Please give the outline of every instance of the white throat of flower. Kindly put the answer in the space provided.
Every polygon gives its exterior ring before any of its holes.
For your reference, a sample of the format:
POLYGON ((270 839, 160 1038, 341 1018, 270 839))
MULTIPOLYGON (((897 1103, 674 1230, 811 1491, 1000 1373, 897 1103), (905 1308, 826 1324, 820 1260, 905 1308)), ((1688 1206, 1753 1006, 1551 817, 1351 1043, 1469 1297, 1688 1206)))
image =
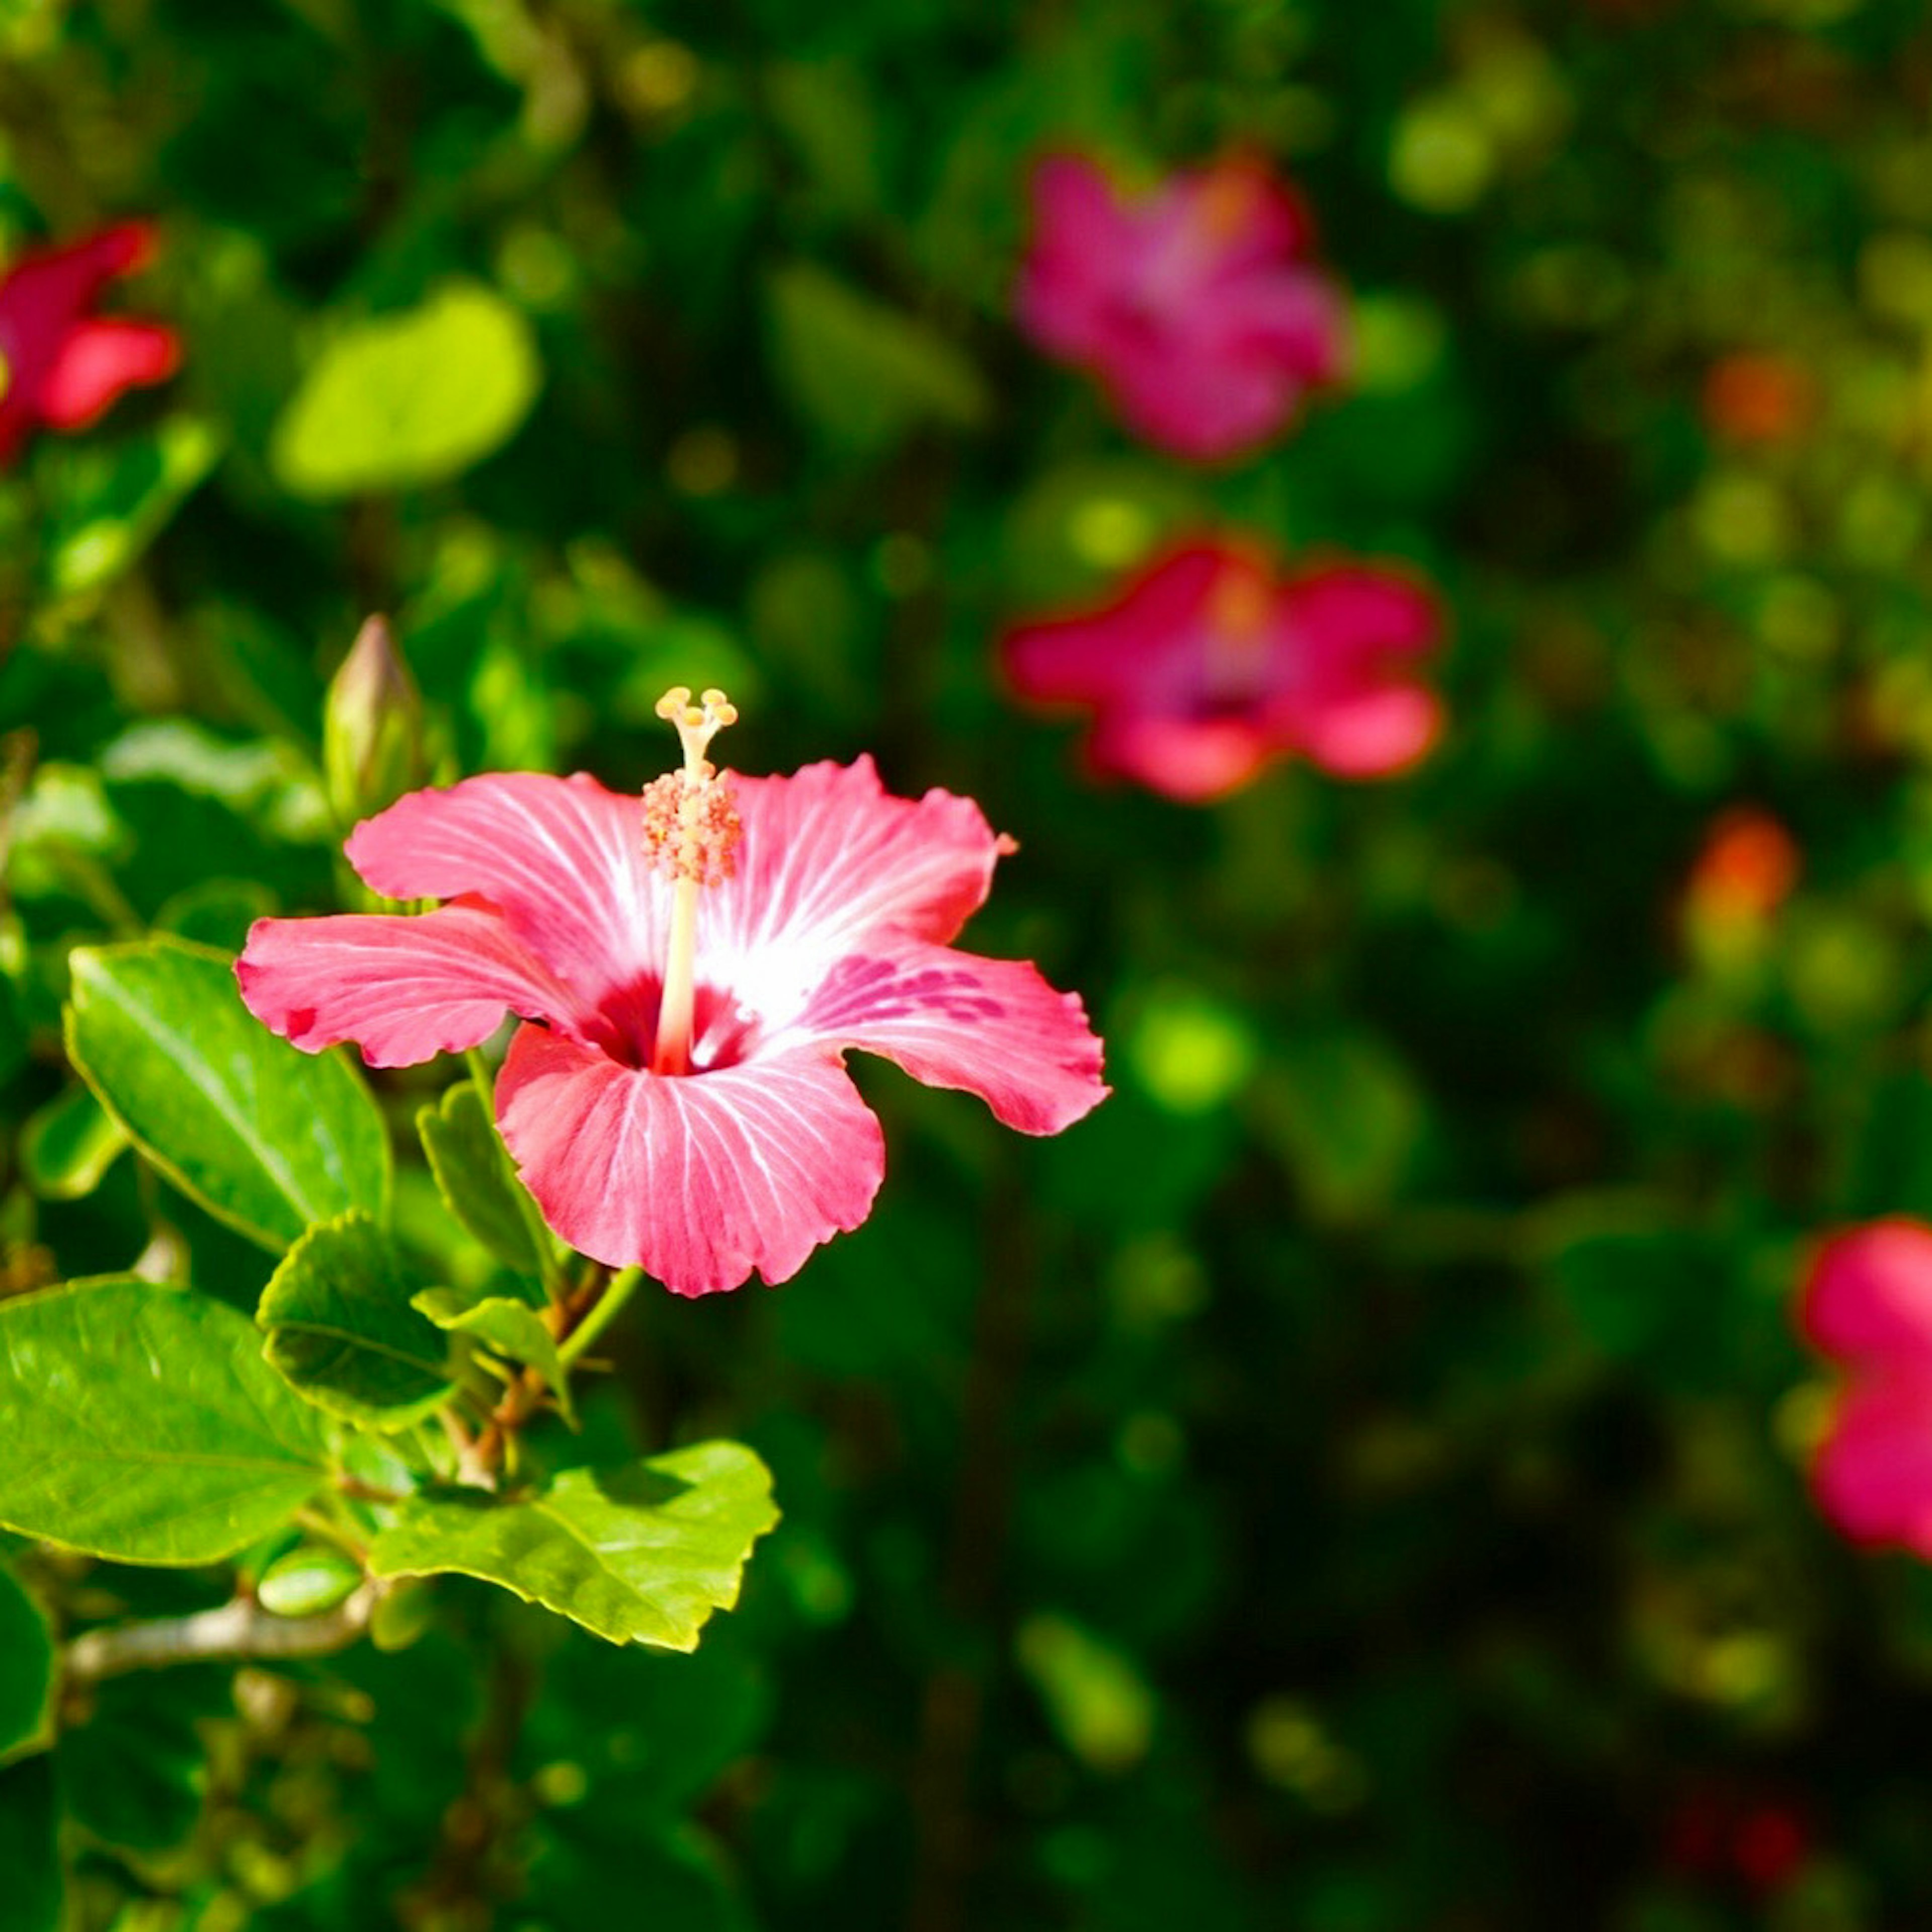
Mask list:
POLYGON ((732 875, 741 829, 729 774, 720 774, 705 754, 716 731, 736 721, 737 712, 722 691, 707 688, 694 705, 688 687, 675 687, 658 700, 656 713, 676 728, 685 752, 682 767, 651 782, 643 794, 643 842, 647 857, 674 880, 674 895, 656 1035, 650 1070, 657 1074, 677 1075, 689 1072, 694 1024, 698 913, 702 890, 732 875))

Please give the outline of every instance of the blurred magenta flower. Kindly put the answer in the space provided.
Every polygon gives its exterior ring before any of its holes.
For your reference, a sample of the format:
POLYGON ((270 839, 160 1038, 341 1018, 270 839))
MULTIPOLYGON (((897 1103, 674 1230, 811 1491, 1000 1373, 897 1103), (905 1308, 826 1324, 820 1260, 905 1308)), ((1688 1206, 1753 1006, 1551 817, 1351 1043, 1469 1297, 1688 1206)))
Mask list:
POLYGON ((933 789, 915 802, 886 794, 869 759, 758 779, 718 773, 704 757, 712 732, 736 716, 720 694, 676 691, 659 707, 685 740, 686 766, 634 797, 612 794, 588 777, 496 773, 407 796, 355 830, 346 850, 359 874, 386 897, 446 901, 429 913, 258 921, 237 968, 244 1002, 263 1023, 308 1052, 353 1040, 371 1066, 405 1065, 479 1045, 511 1011, 522 1018, 495 1088, 500 1130, 548 1222, 574 1248, 610 1265, 639 1264, 673 1291, 691 1295, 794 1274, 817 1245, 865 1220, 884 1172, 884 1136, 842 1066, 848 1048, 881 1054, 925 1083, 977 1093, 1006 1124, 1038 1135, 1063 1130, 1103 1098, 1100 1048, 1076 996, 1055 992, 1029 963, 976 957, 950 943, 987 894, 995 859, 1010 849, 970 800, 933 789))
POLYGON ((1124 197, 1095 162, 1072 154, 1044 158, 1033 176, 1034 232, 1016 295, 1021 325, 1046 353, 1091 370, 1130 428, 1150 443, 1189 458, 1214 462, 1265 442, 1289 423, 1308 389, 1337 381, 1346 362, 1346 304, 1336 284, 1304 260, 1312 239, 1312 223, 1298 199, 1256 160, 1234 157, 1174 176, 1144 198, 1124 197))
POLYGON ((130 222, 66 246, 25 255, 0 277, 0 462, 9 460, 37 427, 72 431, 92 424, 126 389, 165 380, 179 364, 180 340, 174 331, 158 323, 94 316, 90 312, 109 282, 138 268, 153 250, 154 231, 145 224, 130 222))
POLYGON ((1003 650, 1010 682, 1024 698, 1090 709, 1094 717, 1086 746, 1092 766, 1186 801, 1205 801, 1240 788, 1275 758, 1298 753, 1336 776, 1359 778, 1392 774, 1416 763, 1436 742, 1443 723, 1440 700, 1416 680, 1414 659, 1438 643, 1442 622, 1436 598, 1416 580, 1392 570, 1345 562, 1317 566, 1278 579, 1266 554, 1246 544, 1212 538, 1185 544, 1141 571, 1113 601, 1097 609, 1028 624, 1009 634, 1003 650))
POLYGON ((1802 1293, 1798 1318, 1808 1340, 1848 1371, 1813 1466, 1813 1484, 1822 1508, 1841 1531, 1860 1542, 1901 1546, 1932 1558, 1932 1225, 1895 1216, 1853 1228, 1825 1241, 1814 1259, 1802 1293))

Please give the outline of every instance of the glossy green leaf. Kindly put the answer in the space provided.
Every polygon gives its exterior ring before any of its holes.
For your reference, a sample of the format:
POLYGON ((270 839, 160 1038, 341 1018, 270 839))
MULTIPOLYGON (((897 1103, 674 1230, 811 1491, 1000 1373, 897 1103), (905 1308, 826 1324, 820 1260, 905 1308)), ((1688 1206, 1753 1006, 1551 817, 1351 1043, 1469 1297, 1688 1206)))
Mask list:
POLYGON ((10 1571, 0 1568, 0 1763, 45 1745, 47 1740, 54 1656, 47 1622, 38 1606, 10 1571))
POLYGON ((417 1117, 418 1130, 442 1198, 465 1229, 507 1267, 534 1276, 541 1267, 530 1226, 512 1191, 520 1184, 511 1174, 496 1130, 475 1084, 467 1081, 449 1088, 437 1104, 422 1108, 417 1117))
POLYGON ((432 484, 455 476, 496 448, 518 429, 534 400, 542 376, 532 333, 520 313, 484 286, 453 281, 413 310, 380 315, 344 326, 314 363, 275 426, 271 461, 282 484, 296 495, 320 500, 432 484))
POLYGON ((58 1810, 52 1760, 43 1755, 0 1772, 0 1898, 4 1898, 8 1932, 58 1932, 63 1922, 65 1886, 58 1846, 58 1810))
POLYGON ((380 1218, 386 1212, 390 1160, 382 1120, 360 1077, 340 1054, 306 1055, 271 1034, 242 1005, 230 958, 174 939, 76 950, 67 1030, 69 1055, 144 1155, 204 1208, 264 1245, 278 1250, 298 1238, 310 1223, 358 1207, 380 1218))
POLYGON ((387 1430, 406 1427, 430 1414, 453 1395, 448 1342, 436 1327, 410 1305, 418 1287, 394 1245, 366 1214, 354 1211, 312 1228, 283 1259, 263 1293, 256 1319, 267 1334, 266 1358, 303 1396, 352 1423, 387 1430))
POLYGON ((425 1290, 414 1298, 414 1306, 440 1328, 466 1334, 512 1362, 534 1368, 556 1396, 566 1420, 575 1424, 566 1376, 560 1363, 556 1340, 536 1310, 526 1302, 504 1296, 472 1297, 456 1290, 440 1288, 425 1290))
POLYGON ((80 1199, 92 1192, 128 1142, 125 1134, 89 1088, 78 1083, 37 1111, 24 1125, 21 1142, 21 1162, 30 1187, 43 1198, 80 1199))
POLYGON ((752 1545, 778 1521, 767 1468, 752 1450, 739 1444, 712 1441, 614 1470, 566 1472, 542 1495, 506 1502, 468 1493, 412 1498, 371 1546, 370 1569, 377 1576, 458 1573, 496 1583, 615 1642, 641 1642, 682 1652, 692 1650, 712 1610, 734 1605, 752 1545))
POLYGON ((324 1424, 315 1410, 293 1396, 260 1358, 259 1336, 245 1318, 209 1296, 133 1280, 112 1280, 0 1301, 0 1441, 10 1447, 0 1463, 0 1523, 32 1536, 130 1563, 186 1565, 220 1560, 280 1526, 329 1476, 324 1424))

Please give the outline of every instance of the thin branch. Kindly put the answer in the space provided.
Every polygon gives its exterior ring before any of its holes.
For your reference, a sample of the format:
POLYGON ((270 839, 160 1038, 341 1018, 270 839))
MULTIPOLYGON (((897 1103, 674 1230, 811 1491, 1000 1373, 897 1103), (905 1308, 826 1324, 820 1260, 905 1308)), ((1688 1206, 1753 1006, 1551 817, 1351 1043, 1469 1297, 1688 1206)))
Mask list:
POLYGON ((64 1661, 68 1682, 82 1684, 136 1670, 208 1660, 266 1660, 320 1656, 345 1649, 365 1631, 380 1593, 376 1584, 366 1582, 334 1610, 317 1616, 296 1618, 274 1616, 249 1599, 238 1598, 218 1608, 180 1618, 160 1619, 88 1631, 68 1646, 64 1661))

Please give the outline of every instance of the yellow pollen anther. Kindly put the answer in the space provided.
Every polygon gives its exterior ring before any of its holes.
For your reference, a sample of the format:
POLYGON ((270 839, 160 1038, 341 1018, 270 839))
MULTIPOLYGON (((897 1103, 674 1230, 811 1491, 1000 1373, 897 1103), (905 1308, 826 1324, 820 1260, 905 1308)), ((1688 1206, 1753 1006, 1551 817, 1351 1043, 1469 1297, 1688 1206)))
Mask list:
POLYGON ((721 690, 706 689, 695 705, 687 686, 668 691, 656 706, 656 713, 677 730, 684 753, 683 766, 646 784, 643 793, 643 843, 646 856, 675 882, 652 1070, 680 1075, 689 1070, 694 1008, 698 902, 700 889, 732 877, 742 829, 729 774, 720 774, 706 755, 716 731, 736 721, 738 712, 721 690))

